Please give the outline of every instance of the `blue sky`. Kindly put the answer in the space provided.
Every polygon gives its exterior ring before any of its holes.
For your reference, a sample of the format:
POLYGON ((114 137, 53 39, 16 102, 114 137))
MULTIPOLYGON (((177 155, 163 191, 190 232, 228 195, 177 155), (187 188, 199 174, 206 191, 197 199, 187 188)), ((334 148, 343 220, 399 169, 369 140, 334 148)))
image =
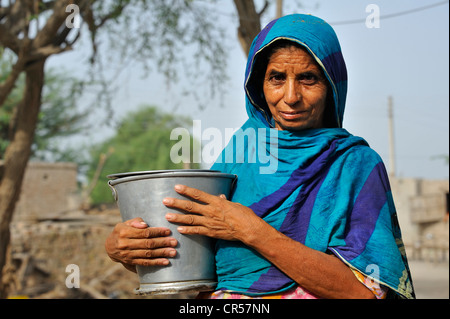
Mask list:
MULTIPOLYGON (((297 12, 313 14, 331 23, 358 20, 364 21, 368 15, 365 8, 370 4, 376 4, 381 12, 380 28, 367 28, 364 22, 333 25, 340 40, 349 75, 349 88, 343 126, 353 134, 364 137, 381 156, 389 169, 389 150, 387 104, 389 95, 393 97, 396 166, 397 176, 436 179, 449 178, 449 168, 443 159, 433 159, 433 157, 449 153, 449 3, 429 9, 385 19, 383 15, 399 13, 441 2, 440 0, 374 0, 368 1, 356 0, 326 0, 308 1, 306 6, 299 8, 298 1, 286 0, 284 14, 297 12)), ((219 101, 212 101, 204 111, 196 107, 196 101, 189 98, 180 102, 181 96, 175 107, 171 102, 177 94, 177 87, 168 88, 160 74, 150 74, 145 78, 138 72, 129 71, 122 74, 123 78, 118 80, 124 83, 113 102, 114 120, 119 119, 142 103, 156 105, 167 111, 190 115, 194 119, 202 121, 202 128, 215 127, 223 131, 227 128, 239 128, 248 117, 245 112, 243 82, 246 59, 236 38, 237 21, 232 0, 222 0, 209 7, 219 13, 219 23, 227 27, 226 45, 229 49, 229 55, 227 91, 221 107, 219 101)), ((89 56, 90 46, 77 47, 74 53, 68 53, 49 59, 48 66, 57 66, 62 64, 82 70, 83 61, 74 57, 89 56)), ((100 140, 113 132, 106 127, 97 130, 96 139, 100 140)), ((269 23, 276 11, 273 5, 264 17, 263 24, 269 23)))

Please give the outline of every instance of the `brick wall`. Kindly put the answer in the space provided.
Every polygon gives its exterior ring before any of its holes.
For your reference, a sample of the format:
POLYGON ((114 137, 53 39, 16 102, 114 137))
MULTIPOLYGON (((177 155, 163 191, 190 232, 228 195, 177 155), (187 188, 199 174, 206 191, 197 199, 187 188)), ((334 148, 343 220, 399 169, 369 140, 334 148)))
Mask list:
POLYGON ((23 181, 21 195, 14 214, 13 221, 35 220, 46 216, 57 215, 69 210, 76 209, 78 204, 77 199, 77 165, 72 163, 52 163, 30 162, 27 167, 23 181))
POLYGON ((24 222, 16 223, 11 225, 11 251, 14 263, 16 283, 10 286, 10 296, 26 296, 30 298, 92 298, 96 295, 86 294, 86 289, 90 287, 105 297, 114 298, 143 298, 134 294, 134 289, 139 286, 138 276, 110 260, 105 251, 104 244, 107 237, 116 223, 120 221, 119 211, 106 211, 101 214, 79 216, 81 218, 77 220, 54 222, 49 221, 28 223, 24 222), (66 283, 67 273, 65 268, 69 265, 75 265, 79 267, 80 288, 67 288, 66 283), (38 276, 42 270, 47 276, 38 276), (31 258, 26 260, 23 256, 31 258))

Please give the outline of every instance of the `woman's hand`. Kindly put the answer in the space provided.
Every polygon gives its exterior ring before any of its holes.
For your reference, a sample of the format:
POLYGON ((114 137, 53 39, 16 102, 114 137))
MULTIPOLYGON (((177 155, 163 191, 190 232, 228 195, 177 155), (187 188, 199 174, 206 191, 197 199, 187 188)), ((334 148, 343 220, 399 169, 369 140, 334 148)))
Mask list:
POLYGON ((167 228, 161 227, 150 227, 140 218, 136 218, 117 224, 105 242, 105 249, 111 260, 122 263, 128 270, 135 271, 135 265, 148 266, 163 266, 169 264, 168 257, 173 257, 177 254, 174 248, 177 244, 177 240, 169 236, 171 231, 167 228))
POLYGON ((245 243, 251 239, 257 228, 263 222, 251 209, 240 204, 228 201, 224 195, 217 196, 211 195, 200 190, 182 185, 176 185, 175 190, 180 194, 191 198, 196 201, 166 198, 162 201, 167 207, 180 209, 186 212, 186 214, 181 214, 169 213, 165 216, 167 220, 174 223, 185 224, 177 228, 181 234, 197 234, 225 240, 239 240, 245 243))

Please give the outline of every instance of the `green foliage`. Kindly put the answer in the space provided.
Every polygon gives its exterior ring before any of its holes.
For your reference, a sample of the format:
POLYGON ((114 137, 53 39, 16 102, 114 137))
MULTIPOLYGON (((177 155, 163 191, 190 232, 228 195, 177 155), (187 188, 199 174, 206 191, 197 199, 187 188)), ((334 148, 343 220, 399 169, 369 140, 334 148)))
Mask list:
MULTIPOLYGON (((204 108, 217 93, 222 95, 225 91, 227 51, 224 45, 224 29, 217 24, 218 16, 205 2, 189 0, 174 1, 148 0, 116 0, 112 1, 91 1, 83 17, 83 28, 71 30, 69 39, 76 40, 82 30, 89 31, 92 47, 91 68, 84 86, 96 91, 95 100, 89 106, 97 108, 106 107, 105 111, 111 113, 114 94, 118 89, 113 77, 135 63, 141 66, 143 78, 153 71, 164 75, 168 85, 179 85, 181 94, 173 99, 176 104, 187 95, 195 96, 199 109, 204 108), (108 78, 111 73, 113 78, 108 78)), ((52 106, 48 106, 49 112, 45 114, 47 107, 43 105, 36 138, 32 151, 35 159, 56 161, 73 157, 69 150, 60 150, 60 138, 74 133, 73 128, 81 132, 84 118, 81 111, 75 111, 69 104, 79 97, 83 84, 72 81, 67 76, 55 81, 52 85, 59 97, 52 100, 52 92, 48 92, 50 101, 55 101, 52 106), (61 110, 52 107, 62 101, 66 107, 61 110), (63 124, 59 122, 65 117, 63 124)), ((0 159, 9 142, 9 130, 11 115, 23 92, 23 78, 8 97, 8 101, 0 107, 0 159)), ((53 4, 40 2, 38 7, 41 24, 50 16, 53 4)), ((0 84, 4 81, 13 64, 11 59, 7 69, 3 68, 3 47, 0 45, 0 84)), ((46 75, 46 90, 51 90, 49 80, 46 75)))
MULTIPOLYGON (((228 80, 227 71, 227 49, 225 45, 225 29, 218 24, 218 15, 208 4, 201 1, 186 0, 174 1, 150 0, 135 0, 121 1, 96 1, 93 5, 93 11, 101 16, 108 12, 113 12, 113 23, 107 23, 93 34, 93 61, 108 60, 106 70, 117 69, 122 70, 131 65, 137 63, 141 66, 142 72, 140 76, 145 77, 152 73, 156 72, 163 75, 168 85, 178 84, 184 95, 194 96, 198 102, 200 108, 204 108, 216 95, 222 96, 226 90, 224 83, 228 80), (125 4, 123 11, 118 9, 125 4)), ((99 62, 92 74, 96 78, 105 71, 99 62)))
MULTIPOLYGON (((193 123, 191 119, 161 112, 157 108, 149 106, 142 106, 138 111, 131 113, 122 120, 118 127, 116 135, 102 143, 93 147, 91 153, 92 160, 88 173, 88 177, 91 182, 96 170, 97 165, 102 154, 108 154, 113 150, 112 154, 107 158, 100 177, 91 195, 92 204, 109 203, 114 202, 108 185, 106 175, 125 172, 183 168, 183 163, 176 164, 171 161, 170 156, 170 150, 177 140, 170 140, 170 136, 172 129, 179 127, 191 127, 193 123)), ((194 141, 191 137, 191 150, 194 141)), ((198 165, 190 167, 198 169, 198 165)))
POLYGON ((88 129, 87 124, 87 120, 89 113, 83 111, 77 104, 77 102, 83 93, 84 83, 77 79, 67 75, 64 71, 49 70, 46 74, 41 107, 41 111, 36 131, 35 142, 32 149, 34 159, 57 161, 62 161, 69 156, 69 151, 63 148, 60 143, 63 138, 80 134, 88 129))
MULTIPOLYGON (((71 76, 64 70, 59 71, 51 69, 46 72, 42 98, 41 109, 34 140, 32 147, 32 158, 35 159, 51 161, 61 161, 68 157, 67 150, 63 149, 60 145, 61 138, 75 135, 81 133, 87 128, 85 124, 88 114, 77 108, 77 101, 80 97, 83 91, 84 84, 77 79, 71 76)), ((10 141, 11 133, 10 131, 14 123, 13 118, 17 105, 21 102, 25 85, 25 81, 23 73, 18 79, 14 88, 7 98, 5 102, 0 108, 0 159, 1 159, 10 141)), ((13 63, 11 57, 0 53, 0 83, 5 80, 13 63)))

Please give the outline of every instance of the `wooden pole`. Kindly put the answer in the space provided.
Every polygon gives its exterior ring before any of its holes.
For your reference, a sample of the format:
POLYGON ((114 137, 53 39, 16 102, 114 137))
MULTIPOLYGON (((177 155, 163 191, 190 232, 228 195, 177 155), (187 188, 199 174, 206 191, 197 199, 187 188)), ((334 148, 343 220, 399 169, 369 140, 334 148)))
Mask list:
POLYGON ((388 96, 388 109, 389 131, 389 174, 391 177, 395 177, 396 173, 395 158, 395 146, 394 129, 393 108, 393 101, 392 96, 388 96))

